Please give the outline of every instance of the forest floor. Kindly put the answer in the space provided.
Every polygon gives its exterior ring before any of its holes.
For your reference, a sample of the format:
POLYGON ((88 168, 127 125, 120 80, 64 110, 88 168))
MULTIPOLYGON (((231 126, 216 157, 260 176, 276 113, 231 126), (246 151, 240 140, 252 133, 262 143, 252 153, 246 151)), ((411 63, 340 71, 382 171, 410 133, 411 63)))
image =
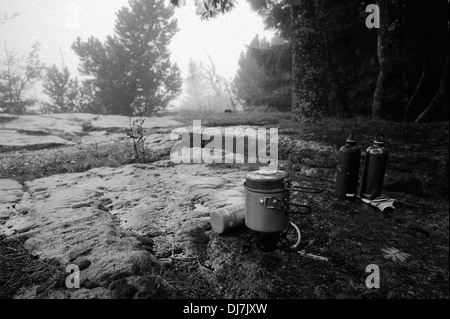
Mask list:
MULTIPOLYGON (((319 261, 282 251, 263 253, 254 248, 249 254, 241 254, 242 244, 251 233, 245 227, 224 235, 215 234, 207 224, 199 224, 189 230, 189 246, 172 247, 171 254, 153 251, 159 273, 158 293, 149 294, 151 298, 422 298, 449 298, 449 215, 448 198, 449 122, 415 124, 357 119, 325 119, 321 123, 304 125, 289 120, 289 114, 206 114, 175 115, 180 125, 191 126, 193 119, 201 119, 203 126, 255 125, 278 128, 280 169, 288 171, 292 180, 306 186, 320 187, 326 191, 319 194, 293 195, 293 199, 310 204, 314 212, 306 217, 292 216, 291 220, 300 227, 302 234, 300 248, 310 253, 327 257, 329 261, 319 261), (362 150, 372 144, 375 133, 384 133, 391 154, 385 181, 384 194, 397 200, 394 213, 384 214, 358 200, 352 201, 338 200, 332 196, 337 149, 342 145, 349 130, 354 132, 362 150), (376 264, 380 270, 380 289, 368 289, 365 284, 367 275, 366 266, 376 264), (387 258, 382 249, 395 247, 411 256, 403 262, 387 258), (297 146, 302 145, 325 145, 328 150, 315 152, 313 147, 297 146), (175 258, 174 250, 186 249, 182 258, 175 258)), ((44 149, 0 149, 0 179, 10 179, 21 183, 54 176, 69 176, 105 166, 116 168, 135 162, 130 140, 119 138, 113 143, 82 145, 79 140, 84 133, 60 135, 76 144, 44 149)), ((42 284, 49 278, 60 278, 65 275, 61 260, 41 257, 35 252, 31 253, 33 245, 26 245, 28 237, 16 235, 1 236, 0 243, 0 280, 2 297, 27 296, 26 287, 33 287, 33 298, 49 298, 48 283, 42 289, 42 284)), ((107 280, 96 284, 123 292, 112 294, 113 298, 148 297, 133 290, 134 285, 140 289, 130 274, 119 274, 115 281, 107 280)), ((231 164, 207 164, 200 175, 243 176, 255 166, 231 164)), ((149 162, 169 159, 167 153, 154 153, 149 162)), ((174 167, 173 174, 181 174, 184 169, 174 167)), ((156 242, 159 235, 152 234, 152 240, 156 242)), ((148 133, 155 133, 157 129, 148 128, 148 133)), ((193 196, 191 205, 203 205, 194 201, 193 196)), ((53 290, 64 289, 53 284, 53 290)))

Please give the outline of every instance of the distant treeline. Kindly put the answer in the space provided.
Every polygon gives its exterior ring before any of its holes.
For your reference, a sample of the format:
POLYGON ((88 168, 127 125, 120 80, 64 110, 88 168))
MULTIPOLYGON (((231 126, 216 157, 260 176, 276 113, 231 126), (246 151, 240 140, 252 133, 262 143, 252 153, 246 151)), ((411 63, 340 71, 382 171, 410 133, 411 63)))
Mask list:
MULTIPOLYGON (((302 122, 316 121, 325 116, 357 116, 366 115, 398 121, 448 120, 448 76, 449 0, 377 0, 369 1, 345 0, 247 0, 253 10, 263 17, 267 28, 275 30, 277 35, 272 39, 254 39, 240 57, 237 75, 233 81, 225 80, 216 73, 213 63, 205 67, 191 61, 185 105, 197 106, 206 105, 211 109, 283 110, 292 112, 293 118, 302 122), (207 83, 208 89, 201 93, 202 81, 207 83)), ((103 42, 92 37, 85 41, 77 39, 72 47, 80 59, 80 71, 87 77, 82 81, 72 79, 66 68, 44 67, 37 56, 39 46, 35 45, 28 56, 20 57, 5 49, 6 59, 0 69, 0 112, 22 113, 35 101, 24 98, 24 93, 34 81, 44 78, 44 87, 51 100, 42 109, 51 112, 67 112, 78 111, 113 114, 151 114, 166 107, 180 93, 182 81, 178 67, 171 63, 167 45, 177 30, 173 6, 167 6, 163 0, 129 0, 129 8, 122 8, 117 15, 114 33, 103 42)), ((204 20, 229 11, 235 6, 235 0, 201 0, 196 2, 198 16, 204 20)), ((182 5, 182 1, 170 0, 174 6, 182 5)))

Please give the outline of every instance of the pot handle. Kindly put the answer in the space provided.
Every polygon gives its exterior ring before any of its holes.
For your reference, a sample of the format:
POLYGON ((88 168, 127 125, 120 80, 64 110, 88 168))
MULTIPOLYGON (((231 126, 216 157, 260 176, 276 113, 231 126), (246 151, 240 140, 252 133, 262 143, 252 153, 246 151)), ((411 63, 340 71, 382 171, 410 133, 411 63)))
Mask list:
POLYGON ((291 186, 290 190, 292 191, 296 191, 308 193, 320 193, 324 190, 320 188, 309 187, 299 186, 291 186))
POLYGON ((302 192, 307 193, 321 193, 323 190, 324 189, 312 187, 298 186, 293 186, 291 182, 289 180, 285 180, 284 183, 284 185, 287 190, 294 191, 302 192))
POLYGON ((273 197, 267 196, 260 199, 260 204, 264 206, 266 208, 271 209, 284 210, 285 214, 290 213, 300 215, 307 215, 311 214, 312 211, 311 206, 307 205, 292 203, 289 201, 283 198, 273 197), (291 210, 290 208, 291 206, 297 208, 297 210, 291 210), (299 208, 306 208, 308 212, 303 212, 305 211, 299 208))
POLYGON ((311 206, 307 205, 301 204, 292 203, 288 202, 288 209, 287 207, 288 212, 292 214, 303 215, 308 215, 312 213, 312 209, 311 206), (291 211, 290 206, 296 207, 299 210, 292 210, 291 211), (306 208, 307 210, 306 212, 299 208, 306 208))
POLYGON ((260 198, 260 204, 264 206, 266 208, 271 209, 284 210, 286 213, 289 203, 283 198, 267 196, 260 198))

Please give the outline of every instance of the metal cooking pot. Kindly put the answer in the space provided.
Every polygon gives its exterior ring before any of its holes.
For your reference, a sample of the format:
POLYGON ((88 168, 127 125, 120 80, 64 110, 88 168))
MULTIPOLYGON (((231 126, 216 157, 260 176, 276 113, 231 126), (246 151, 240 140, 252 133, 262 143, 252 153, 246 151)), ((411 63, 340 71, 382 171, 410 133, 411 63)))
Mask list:
POLYGON ((298 187, 293 187, 288 178, 288 173, 281 171, 271 171, 259 170, 250 172, 246 176, 246 180, 244 184, 245 190, 245 202, 246 206, 245 219, 245 223, 247 227, 255 231, 268 233, 284 231, 289 225, 289 213, 293 213, 303 215, 311 214, 311 207, 308 205, 303 205, 290 202, 290 194, 291 190, 313 193, 318 193, 322 191, 320 188, 298 187))

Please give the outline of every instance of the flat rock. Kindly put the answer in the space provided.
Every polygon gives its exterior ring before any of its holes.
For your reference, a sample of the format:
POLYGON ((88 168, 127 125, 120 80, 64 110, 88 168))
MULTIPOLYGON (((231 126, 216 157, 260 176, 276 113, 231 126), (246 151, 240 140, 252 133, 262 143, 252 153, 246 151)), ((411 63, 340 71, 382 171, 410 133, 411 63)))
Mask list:
MULTIPOLYGON (((98 115, 86 113, 62 113, 58 114, 24 115, 14 118, 7 116, 8 121, 0 121, 0 129, 19 130, 45 130, 62 132, 67 133, 75 133, 83 131, 82 124, 89 122, 96 129, 121 128, 129 128, 130 120, 128 116, 110 115, 98 115)), ((143 127, 147 129, 154 128, 162 128, 181 125, 170 117, 144 117, 143 127)))
POLYGON ((1 130, 0 139, 0 150, 32 149, 40 149, 52 147, 71 145, 75 145, 75 143, 66 140, 60 137, 51 135, 47 135, 43 136, 34 134, 32 135, 25 134, 12 130, 1 130))
POLYGON ((13 120, 17 119, 18 116, 16 115, 4 113, 0 113, 0 123, 8 122, 13 120))
MULTIPOLYGON (((102 128, 118 127, 121 128, 129 128, 130 122, 129 117, 125 116, 113 115, 101 115, 103 116, 98 116, 93 119, 92 122, 93 127, 102 128)), ((162 128, 167 127, 178 126, 182 123, 180 123, 167 116, 162 117, 143 117, 144 121, 143 128, 147 129, 154 128, 162 128)))
MULTIPOLYGON (((62 114, 59 116, 53 117, 53 115, 22 115, 11 121, 5 123, 1 123, 0 126, 1 129, 17 130, 46 130, 64 132, 73 133, 82 131, 81 125, 83 122, 83 120, 76 117, 71 118, 71 117, 62 118, 62 114)), ((83 117, 82 115, 79 117, 83 117)))
POLYGON ((165 133, 163 134, 151 134, 147 136, 144 145, 145 143, 145 148, 155 152, 157 152, 161 155, 169 155, 172 148, 177 141, 173 139, 170 138, 170 133, 165 133))
POLYGON ((0 179, 0 227, 2 228, 5 235, 11 235, 16 231, 15 228, 16 227, 22 228, 27 227, 31 229, 32 225, 22 218, 20 213, 18 212, 16 208, 23 196, 23 186, 18 182, 14 180, 8 179, 0 179))
POLYGON ((8 204, 18 202, 22 197, 23 193, 22 189, 22 185, 18 182, 14 180, 8 179, 0 179, 0 204, 8 204))
POLYGON ((87 146, 92 145, 90 146, 95 145, 98 147, 104 145, 112 144, 117 142, 120 141, 129 140, 131 143, 131 139, 124 133, 109 133, 105 130, 101 131, 94 131, 90 132, 86 135, 81 137, 79 140, 80 145, 85 145, 87 146))
MULTIPOLYGON (((56 258, 64 265, 81 262, 84 268, 88 259, 91 264, 80 272, 83 279, 105 286, 109 284, 110 277, 119 274, 134 274, 137 269, 150 271, 157 261, 155 256, 170 256, 173 252, 172 242, 177 244, 177 251, 185 255, 193 255, 192 237, 198 229, 209 229, 209 213, 214 209, 244 201, 244 190, 242 186, 245 176, 238 170, 219 171, 208 168, 203 164, 196 165, 192 164, 170 165, 168 161, 151 164, 134 164, 116 168, 98 168, 82 173, 57 175, 26 182, 27 191, 16 208, 17 211, 27 210, 27 214, 13 214, 5 225, 0 225, 0 234, 26 234, 27 238, 25 245, 32 253, 44 258, 56 258), (147 245, 143 245, 142 236, 149 236, 153 239, 146 241, 147 245)), ((68 290, 65 297, 74 298, 78 296, 68 290)), ((29 291, 21 294, 29 296, 29 291)))

